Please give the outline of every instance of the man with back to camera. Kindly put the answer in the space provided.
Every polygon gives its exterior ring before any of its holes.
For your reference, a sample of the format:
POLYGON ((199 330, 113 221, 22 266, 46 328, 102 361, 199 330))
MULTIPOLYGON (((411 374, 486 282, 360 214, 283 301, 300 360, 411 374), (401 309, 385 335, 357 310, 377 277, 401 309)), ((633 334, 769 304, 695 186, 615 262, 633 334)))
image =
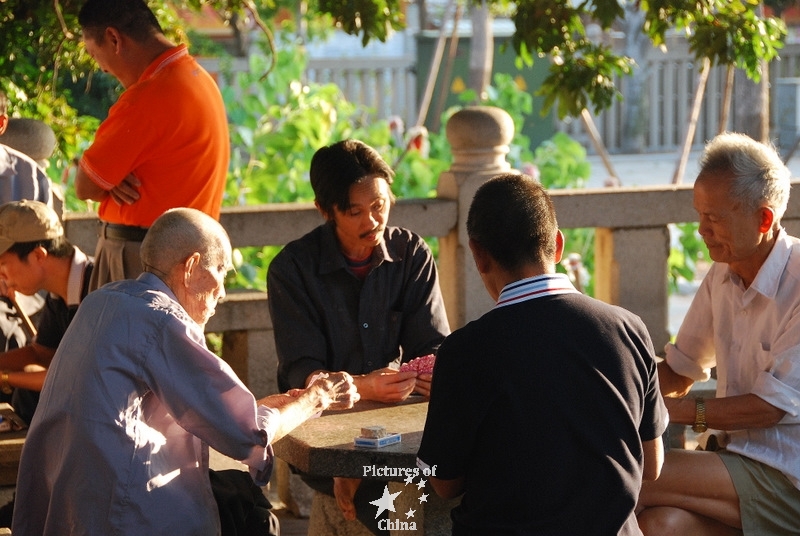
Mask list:
POLYGON ((0 388, 4 393, 13 390, 12 404, 16 413, 29 424, 35 411, 46 373, 55 352, 80 303, 88 293, 89 280, 93 266, 92 260, 66 239, 63 227, 55 212, 43 203, 36 201, 17 201, 0 206, 0 287, 5 295, 13 296, 17 292, 28 296, 43 290, 48 292, 38 323, 36 337, 29 344, 0 354, 0 388), (29 365, 36 365, 38 370, 28 370, 29 365))
MULTIPOLYGON (((435 263, 430 250, 422 238, 408 230, 387 225, 394 197, 390 187, 395 173, 375 150, 358 140, 344 140, 318 150, 311 160, 310 175, 316 206, 326 221, 306 235, 286 245, 270 264, 267 279, 270 309, 278 357, 278 382, 280 390, 304 387, 316 374, 326 371, 345 371, 351 374, 362 399, 396 403, 405 399, 414 391, 427 396, 430 388, 430 374, 396 370, 391 364, 434 353, 449 331, 435 263)), ((334 494, 346 520, 358 519, 375 533, 378 522, 370 512, 369 501, 379 497, 384 483, 360 484, 360 479, 335 479, 332 490, 330 479, 310 484, 327 495, 334 494)), ((312 508, 312 517, 320 501, 328 501, 323 495, 316 494, 312 508)))
POLYGON ((78 14, 85 47, 101 69, 117 78, 125 89, 97 131, 94 141, 81 158, 75 181, 76 194, 80 199, 100 201, 99 214, 101 221, 91 288, 96 288, 109 281, 136 277, 142 270, 138 251, 146 230, 159 215, 169 208, 184 206, 199 209, 218 220, 226 181, 230 149, 226 114, 220 92, 213 79, 189 54, 186 45, 176 46, 165 37, 154 15, 143 0, 87 0, 78 14))
POLYGON ((226 232, 216 220, 194 209, 180 208, 168 211, 153 223, 140 249, 145 272, 137 279, 111 283, 87 295, 59 346, 46 379, 39 407, 29 430, 21 456, 12 531, 16 534, 54 535, 69 532, 99 536, 172 534, 219 535, 220 518, 209 480, 209 447, 248 465, 254 481, 262 487, 268 481, 273 461, 271 444, 320 410, 350 408, 358 397, 349 374, 329 373, 304 389, 256 400, 227 364, 205 347, 204 327, 225 294, 223 280, 231 265, 231 247, 226 232))
POLYGON ((657 479, 663 458, 662 434, 667 427, 667 413, 659 391, 654 349, 643 321, 630 312, 577 293, 565 274, 555 273, 565 245, 551 200, 541 185, 529 176, 509 173, 493 177, 477 190, 469 210, 467 225, 470 249, 486 289, 497 304, 491 311, 448 336, 437 353, 428 413, 418 454, 418 464, 429 471, 432 488, 445 499, 463 495, 459 506, 452 510, 453 535, 513 534, 518 535, 582 535, 639 534, 634 509, 642 479, 657 479))
POLYGON ((737 133, 723 133, 708 142, 700 160, 700 171, 694 185, 694 205, 699 217, 699 232, 714 263, 700 285, 673 343, 667 345, 665 361, 658 365, 662 388, 672 422, 693 426, 695 431, 713 435, 723 450, 711 451, 672 449, 666 456, 662 478, 643 486, 640 502, 639 524, 646 535, 686 534, 699 535, 751 534, 760 536, 800 534, 800 325, 800 240, 787 234, 780 224, 789 199, 791 173, 774 148, 737 133), (712 367, 717 369, 716 398, 708 400, 686 396, 695 381, 708 381, 712 367))

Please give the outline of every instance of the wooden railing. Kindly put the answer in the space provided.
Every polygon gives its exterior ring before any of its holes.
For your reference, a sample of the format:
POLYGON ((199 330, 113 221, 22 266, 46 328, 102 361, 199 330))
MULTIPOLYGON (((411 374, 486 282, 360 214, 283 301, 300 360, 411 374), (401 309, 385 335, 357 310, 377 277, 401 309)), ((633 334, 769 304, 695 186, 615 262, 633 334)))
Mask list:
POLYGON ((316 83, 334 83, 340 88, 345 98, 350 102, 366 106, 373 111, 378 119, 387 119, 394 115, 401 117, 407 126, 415 124, 417 112, 417 96, 416 57, 407 56, 376 58, 333 58, 327 59, 315 58, 309 60, 305 74, 308 81, 316 83))
MULTIPOLYGON (((599 299, 625 307, 640 315, 648 327, 657 352, 669 341, 667 263, 670 250, 669 224, 696 221, 690 185, 657 187, 551 191, 560 226, 564 228, 594 228, 596 232, 595 267, 595 294, 599 299)), ((455 329, 486 312, 492 305, 472 262, 465 235, 465 215, 475 189, 490 176, 510 169, 504 158, 513 127, 500 110, 477 108, 459 112, 448 122, 447 129, 454 157, 451 169, 440 177, 437 199, 401 199, 391 211, 390 223, 409 228, 424 236, 440 237, 439 264, 442 288, 451 325, 455 329)), ((208 332, 223 332, 223 356, 259 397, 276 391, 276 358, 266 292, 233 291, 218 307, 207 327, 208 332)), ((311 203, 285 203, 222 209, 221 222, 229 233, 233 247, 286 244, 320 224, 322 220, 311 203)), ((71 241, 87 252, 94 252, 97 222, 95 214, 66 213, 65 218, 66 232, 71 241)), ((792 197, 783 223, 792 234, 800 233, 800 196, 792 197)))

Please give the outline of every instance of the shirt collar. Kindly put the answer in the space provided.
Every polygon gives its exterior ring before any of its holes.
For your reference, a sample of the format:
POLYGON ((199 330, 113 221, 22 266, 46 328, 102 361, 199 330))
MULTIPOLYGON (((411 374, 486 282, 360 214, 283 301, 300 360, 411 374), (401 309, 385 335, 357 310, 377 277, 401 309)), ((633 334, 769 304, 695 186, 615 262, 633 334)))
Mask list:
POLYGON ((89 259, 86 254, 75 246, 68 277, 66 304, 69 306, 80 304, 85 272, 86 268, 89 263, 89 259))
POLYGON ((514 304, 533 299, 560 294, 579 293, 574 287, 566 274, 558 273, 553 274, 545 274, 520 280, 505 286, 501 292, 496 304, 495 308, 514 304))
MULTIPOLYGON (((340 269, 347 269, 347 265, 344 256, 339 248, 339 244, 335 232, 335 228, 332 223, 328 222, 322 225, 322 229, 320 268, 320 273, 330 273, 340 269)), ((396 262, 402 260, 402 256, 397 252, 392 250, 387 243, 389 235, 389 226, 384 231, 384 240, 373 250, 372 257, 372 265, 377 266, 384 262, 396 262)))
POLYGON ((165 293, 172 301, 178 302, 176 295, 174 293, 161 278, 154 273, 150 272, 142 272, 135 280, 142 282, 149 288, 155 291, 165 293))
POLYGON ((767 258, 760 268, 750 287, 768 298, 774 298, 777 294, 782 274, 789 260, 792 249, 792 245, 785 230, 781 229, 777 237, 774 245, 767 258))
POLYGON ((145 80, 153 76, 163 69, 184 56, 188 55, 188 48, 184 43, 167 50, 158 56, 147 68, 140 77, 139 81, 145 80))

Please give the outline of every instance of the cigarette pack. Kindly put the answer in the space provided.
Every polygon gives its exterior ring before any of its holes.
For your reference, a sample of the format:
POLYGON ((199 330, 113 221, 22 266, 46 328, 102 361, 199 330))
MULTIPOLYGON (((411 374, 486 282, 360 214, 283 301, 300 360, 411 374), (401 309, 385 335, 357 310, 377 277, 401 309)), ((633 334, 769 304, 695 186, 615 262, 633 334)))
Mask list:
POLYGON ((380 448, 397 443, 401 441, 401 433, 390 433, 383 437, 379 438, 371 438, 358 436, 354 438, 354 444, 356 447, 373 448, 380 448))

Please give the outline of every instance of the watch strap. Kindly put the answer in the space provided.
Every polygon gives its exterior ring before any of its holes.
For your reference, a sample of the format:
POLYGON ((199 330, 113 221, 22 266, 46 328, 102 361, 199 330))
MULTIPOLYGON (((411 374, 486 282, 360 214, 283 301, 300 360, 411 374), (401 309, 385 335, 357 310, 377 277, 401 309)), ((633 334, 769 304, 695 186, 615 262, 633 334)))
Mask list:
POLYGON ((701 397, 696 397, 695 400, 695 421, 692 427, 693 431, 700 433, 707 431, 706 415, 705 400, 701 397))

